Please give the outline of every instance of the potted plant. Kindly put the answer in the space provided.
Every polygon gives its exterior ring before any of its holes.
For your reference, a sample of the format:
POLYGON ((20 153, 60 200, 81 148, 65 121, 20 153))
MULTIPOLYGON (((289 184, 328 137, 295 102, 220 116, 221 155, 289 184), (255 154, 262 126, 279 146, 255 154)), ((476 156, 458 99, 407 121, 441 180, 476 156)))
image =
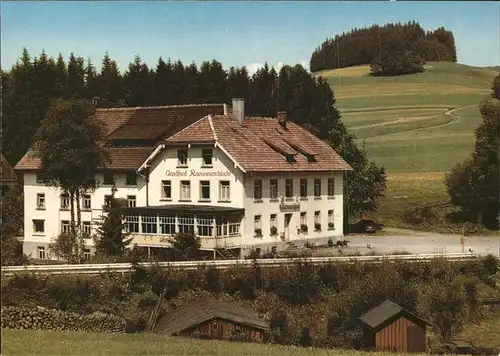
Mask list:
POLYGON ((300 232, 306 234, 308 230, 308 226, 306 224, 302 224, 300 227, 300 232))
POLYGON ((275 226, 271 226, 270 230, 270 234, 274 236, 275 235, 277 235, 277 227, 275 226))
POLYGON ((258 237, 262 237, 262 229, 258 228, 256 229, 255 230, 255 236, 258 237))
POLYGON ((315 223, 315 231, 321 231, 321 224, 319 223, 315 223))

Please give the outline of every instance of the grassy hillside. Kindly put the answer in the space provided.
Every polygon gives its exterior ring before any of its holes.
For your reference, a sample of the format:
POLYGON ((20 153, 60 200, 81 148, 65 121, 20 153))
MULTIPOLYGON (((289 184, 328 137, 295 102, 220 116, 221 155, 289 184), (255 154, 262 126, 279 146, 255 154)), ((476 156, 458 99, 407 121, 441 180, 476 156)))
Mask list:
POLYGON ((167 337, 155 334, 128 334, 122 335, 69 332, 37 331, 18 331, 2 329, 3 352, 4 356, 44 355, 59 356, 73 355, 92 356, 97 355, 110 356, 115 355, 119 356, 172 355, 249 355, 290 356, 304 356, 314 354, 319 354, 327 356, 343 355, 348 356, 366 356, 370 355, 379 356, 393 355, 393 353, 373 353, 334 349, 317 349, 272 345, 233 342, 217 341, 206 341, 191 339, 167 337))
POLYGON ((489 68, 478 68, 449 62, 429 62, 424 73, 393 77, 370 77, 368 65, 320 72, 334 89, 338 107, 348 128, 357 136, 360 145, 364 145, 370 158, 385 166, 389 172, 446 172, 456 163, 465 159, 474 147, 474 130, 481 121, 477 105, 490 94, 492 80, 499 73, 489 68))

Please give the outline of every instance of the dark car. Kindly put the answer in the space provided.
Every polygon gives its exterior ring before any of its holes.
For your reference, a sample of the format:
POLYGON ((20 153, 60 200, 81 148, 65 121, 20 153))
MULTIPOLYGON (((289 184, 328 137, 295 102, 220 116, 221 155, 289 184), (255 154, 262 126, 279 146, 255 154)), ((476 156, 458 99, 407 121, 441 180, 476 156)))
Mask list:
POLYGON ((372 219, 363 219, 358 222, 352 226, 352 230, 353 232, 362 233, 375 233, 375 232, 383 229, 384 225, 376 222, 372 219))

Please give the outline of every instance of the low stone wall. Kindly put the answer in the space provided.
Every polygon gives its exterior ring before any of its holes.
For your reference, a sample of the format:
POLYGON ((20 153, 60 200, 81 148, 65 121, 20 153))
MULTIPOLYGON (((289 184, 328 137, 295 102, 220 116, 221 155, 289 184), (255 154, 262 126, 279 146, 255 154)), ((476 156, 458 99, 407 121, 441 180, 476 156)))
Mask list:
POLYGON ((126 321, 118 316, 97 312, 91 314, 85 315, 53 309, 48 309, 40 307, 36 308, 27 308, 7 306, 1 308, 1 328, 28 330, 45 330, 68 331, 103 332, 111 332, 116 333, 125 331, 126 321))

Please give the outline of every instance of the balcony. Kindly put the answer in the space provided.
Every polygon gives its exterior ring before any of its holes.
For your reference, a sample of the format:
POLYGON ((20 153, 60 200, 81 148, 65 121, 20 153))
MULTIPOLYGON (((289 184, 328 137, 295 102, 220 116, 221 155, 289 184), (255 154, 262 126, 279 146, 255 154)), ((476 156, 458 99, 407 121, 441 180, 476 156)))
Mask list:
POLYGON ((283 196, 280 199, 280 209, 283 211, 296 211, 300 209, 300 200, 298 196, 287 198, 283 196))

